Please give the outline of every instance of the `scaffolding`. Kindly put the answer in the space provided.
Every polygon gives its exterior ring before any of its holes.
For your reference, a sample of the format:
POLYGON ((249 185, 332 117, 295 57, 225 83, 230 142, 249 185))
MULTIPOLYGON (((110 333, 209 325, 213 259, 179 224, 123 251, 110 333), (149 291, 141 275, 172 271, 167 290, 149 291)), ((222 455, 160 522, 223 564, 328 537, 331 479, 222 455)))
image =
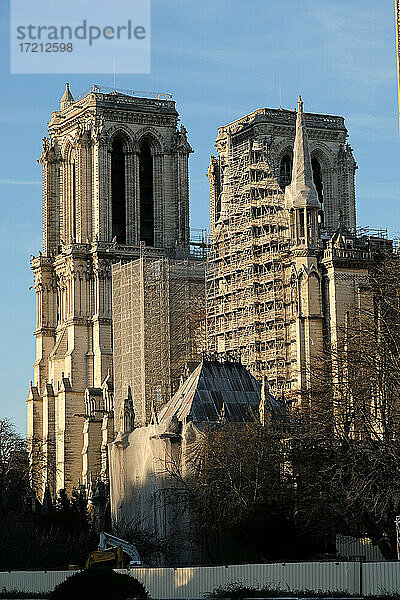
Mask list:
POLYGON ((287 383, 288 345, 286 341, 291 320, 288 315, 289 305, 286 299, 287 288, 286 279, 290 240, 289 236, 288 215, 284 205, 284 195, 270 167, 271 161, 268 155, 268 144, 264 141, 230 137, 227 144, 225 161, 219 159, 218 166, 220 172, 218 179, 223 182, 218 201, 220 208, 210 238, 206 272, 207 335, 209 351, 220 353, 239 352, 242 361, 260 381, 265 375, 272 390, 282 393, 287 383))
POLYGON ((203 349, 201 328, 204 321, 204 264, 197 259, 177 260, 165 258, 143 258, 124 264, 113 265, 113 303, 115 404, 118 408, 129 393, 133 400, 137 424, 149 423, 153 406, 157 410, 167 402, 178 387, 180 379, 188 363, 199 360, 203 349))

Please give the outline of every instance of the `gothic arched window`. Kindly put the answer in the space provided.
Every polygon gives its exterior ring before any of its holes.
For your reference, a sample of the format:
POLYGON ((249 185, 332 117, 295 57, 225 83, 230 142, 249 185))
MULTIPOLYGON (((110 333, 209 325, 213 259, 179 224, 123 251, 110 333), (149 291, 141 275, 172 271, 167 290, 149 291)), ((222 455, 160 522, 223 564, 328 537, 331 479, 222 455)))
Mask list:
POLYGON ((139 159, 140 202, 140 240, 145 242, 149 246, 154 246, 154 203, 153 180, 153 159, 148 142, 144 142, 141 147, 139 159))
MULTIPOLYGON (((321 167, 320 163, 317 158, 312 158, 313 180, 318 194, 318 198, 322 208, 323 209, 323 185, 321 167)), ((319 211, 319 223, 323 225, 323 210, 319 211)))
POLYGON ((126 218, 125 195, 125 157, 123 149, 122 139, 116 138, 112 146, 111 161, 111 178, 112 200, 112 238, 115 238, 118 243, 126 244, 126 218))
POLYGON ((284 190, 286 186, 291 183, 292 171, 292 160, 290 156, 286 154, 282 158, 280 165, 280 171, 279 184, 282 190, 284 190))
POLYGON ((312 158, 312 162, 313 178, 314 182, 318 195, 319 200, 322 206, 323 204, 323 185, 321 167, 320 163, 317 158, 312 158))

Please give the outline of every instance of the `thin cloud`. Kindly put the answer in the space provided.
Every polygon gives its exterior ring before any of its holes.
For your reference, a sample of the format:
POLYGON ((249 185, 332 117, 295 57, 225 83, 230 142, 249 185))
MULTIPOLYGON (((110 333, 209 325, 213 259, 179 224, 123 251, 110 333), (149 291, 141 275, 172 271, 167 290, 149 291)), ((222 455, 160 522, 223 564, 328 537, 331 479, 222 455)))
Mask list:
POLYGON ((41 185, 41 182, 39 181, 17 180, 11 179, 4 179, 0 178, 0 185, 41 185))

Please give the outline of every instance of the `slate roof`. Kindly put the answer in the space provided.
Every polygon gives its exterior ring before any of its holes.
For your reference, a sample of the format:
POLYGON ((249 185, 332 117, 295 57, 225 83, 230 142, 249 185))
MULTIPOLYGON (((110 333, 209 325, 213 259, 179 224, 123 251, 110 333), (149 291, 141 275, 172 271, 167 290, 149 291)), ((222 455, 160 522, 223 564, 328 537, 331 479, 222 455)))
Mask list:
POLYGON ((159 413, 160 422, 176 417, 180 422, 192 421, 196 423, 203 422, 219 422, 222 408, 224 404, 226 419, 232 422, 238 422, 253 421, 258 412, 261 386, 257 381, 241 363, 232 362, 206 361, 204 359, 180 387, 174 396, 159 413))

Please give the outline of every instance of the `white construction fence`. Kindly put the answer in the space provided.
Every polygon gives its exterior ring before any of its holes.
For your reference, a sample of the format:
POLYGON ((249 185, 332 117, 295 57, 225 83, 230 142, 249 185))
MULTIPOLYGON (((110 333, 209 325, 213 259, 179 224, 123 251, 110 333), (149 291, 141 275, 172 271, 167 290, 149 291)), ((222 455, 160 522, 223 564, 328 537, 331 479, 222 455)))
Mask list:
MULTIPOLYGON (((240 583, 257 588, 267 586, 282 590, 341 591, 361 596, 386 593, 391 594, 400 593, 400 562, 382 562, 313 562, 256 564, 209 567, 165 568, 136 568, 126 571, 144 584, 151 597, 157 600, 200 599, 218 587, 233 583, 240 583)), ((10 591, 15 590, 32 593, 52 591, 56 585, 72 575, 74 571, 15 571, 11 572, 0 572, 0 590, 10 591)))

